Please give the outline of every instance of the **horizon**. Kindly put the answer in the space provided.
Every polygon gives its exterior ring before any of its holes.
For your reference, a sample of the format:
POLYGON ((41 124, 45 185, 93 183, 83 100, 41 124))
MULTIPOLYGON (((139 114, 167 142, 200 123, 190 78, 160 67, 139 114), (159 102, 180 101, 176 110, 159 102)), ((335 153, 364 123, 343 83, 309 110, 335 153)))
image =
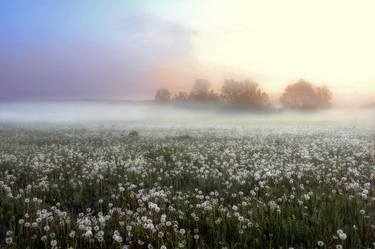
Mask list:
MULTIPOLYGON (((155 102, 155 92, 153 95, 130 97, 34 97, 19 99, 0 99, 0 105, 18 103, 40 103, 67 102, 65 103, 74 102, 119 102, 140 103, 144 102, 147 103, 151 103, 155 102)), ((353 109, 372 108, 375 104, 375 98, 369 98, 368 100, 355 102, 336 102, 334 94, 332 98, 330 109, 353 109)), ((270 103, 272 108, 280 109, 288 109, 283 107, 280 101, 281 93, 278 95, 269 95, 270 103)), ((171 97, 176 97, 178 93, 177 91, 171 92, 171 97)), ((183 91, 188 93, 190 91, 183 91)), ((215 93, 221 93, 216 91, 215 91, 215 93)), ((174 104, 172 103, 166 103, 169 104, 174 104)))

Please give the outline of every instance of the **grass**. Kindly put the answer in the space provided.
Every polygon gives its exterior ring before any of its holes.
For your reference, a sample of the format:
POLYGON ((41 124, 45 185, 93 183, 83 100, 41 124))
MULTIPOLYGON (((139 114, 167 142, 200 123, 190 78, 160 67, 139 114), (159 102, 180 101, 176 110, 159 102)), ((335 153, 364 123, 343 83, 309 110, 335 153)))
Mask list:
POLYGON ((3 128, 0 133, 0 248, 165 248, 256 248, 374 248, 375 236, 375 199, 373 186, 375 177, 374 136, 372 132, 361 132, 354 129, 334 130, 282 131, 272 130, 236 136, 224 130, 206 131, 179 131, 175 134, 167 131, 164 136, 153 130, 143 131, 107 129, 98 130, 65 128, 51 129, 3 128))

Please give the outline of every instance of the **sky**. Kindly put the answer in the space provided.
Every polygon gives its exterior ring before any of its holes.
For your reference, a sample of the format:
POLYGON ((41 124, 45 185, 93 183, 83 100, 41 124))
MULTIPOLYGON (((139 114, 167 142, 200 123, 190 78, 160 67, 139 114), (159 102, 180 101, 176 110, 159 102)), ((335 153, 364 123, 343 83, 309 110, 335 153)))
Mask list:
POLYGON ((167 87, 172 91, 189 90, 195 78, 207 78, 214 89, 219 90, 223 80, 227 78, 255 80, 275 100, 286 86, 302 78, 318 85, 327 85, 334 93, 334 103, 339 105, 364 104, 375 100, 375 35, 373 31, 375 2, 371 0, 234 0, 230 1, 220 0, 105 0, 70 0, 60 1, 38 0, 3 0, 0 4, 0 100, 67 99, 143 99, 152 98, 156 88, 167 87))

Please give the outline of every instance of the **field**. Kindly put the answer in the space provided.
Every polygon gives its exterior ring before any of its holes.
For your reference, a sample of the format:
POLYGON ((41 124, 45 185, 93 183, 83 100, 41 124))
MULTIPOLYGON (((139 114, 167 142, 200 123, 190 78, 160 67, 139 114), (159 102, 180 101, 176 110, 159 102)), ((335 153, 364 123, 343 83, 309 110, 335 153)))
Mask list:
POLYGON ((373 129, 343 128, 272 128, 254 129, 244 132, 225 127, 209 128, 170 129, 166 128, 106 127, 99 128, 75 127, 17 127, 13 125, 1 125, 0 133, 0 248, 221 248, 375 248, 375 137, 373 129))

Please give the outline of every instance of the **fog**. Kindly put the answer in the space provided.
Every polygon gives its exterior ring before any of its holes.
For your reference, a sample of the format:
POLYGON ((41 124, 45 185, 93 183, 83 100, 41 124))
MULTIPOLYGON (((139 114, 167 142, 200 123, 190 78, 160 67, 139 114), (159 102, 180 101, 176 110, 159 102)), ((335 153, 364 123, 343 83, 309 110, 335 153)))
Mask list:
POLYGON ((156 104, 149 102, 126 102, 90 101, 72 102, 57 101, 53 102, 24 102, 0 103, 0 123, 42 123, 65 124, 104 124, 102 123, 117 124, 122 123, 142 126, 203 126, 216 125, 229 126, 233 125, 252 126, 278 126, 287 125, 289 126, 300 125, 304 126, 309 125, 330 126, 349 127, 368 127, 370 128, 375 126, 375 113, 374 109, 362 109, 358 108, 346 109, 333 109, 322 111, 313 111, 303 112, 276 110, 271 112, 257 112, 228 110, 219 106, 179 106, 156 104))

